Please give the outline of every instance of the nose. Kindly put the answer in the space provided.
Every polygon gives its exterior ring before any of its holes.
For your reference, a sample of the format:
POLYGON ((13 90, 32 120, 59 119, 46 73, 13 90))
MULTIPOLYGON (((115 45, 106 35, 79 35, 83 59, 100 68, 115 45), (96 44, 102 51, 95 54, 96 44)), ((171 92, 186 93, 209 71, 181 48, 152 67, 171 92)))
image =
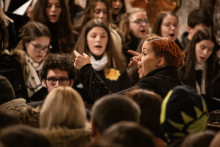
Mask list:
POLYGON ((100 12, 99 14, 99 18, 102 19, 104 16, 104 12, 100 12))
POLYGON ((120 5, 120 1, 118 1, 120 0, 116 1, 116 3, 115 3, 117 6, 120 5))
POLYGON ((54 87, 56 88, 60 86, 59 80, 57 80, 55 86, 54 87))
POLYGON ((56 6, 54 5, 51 6, 51 11, 55 11, 56 10, 56 6))
POLYGON ((203 50, 203 55, 208 55, 208 49, 204 49, 206 50, 203 50))
POLYGON ((137 58, 138 61, 141 61, 141 54, 139 54, 137 58))
POLYGON ((96 38, 96 41, 100 41, 101 40, 101 36, 98 35, 96 38))

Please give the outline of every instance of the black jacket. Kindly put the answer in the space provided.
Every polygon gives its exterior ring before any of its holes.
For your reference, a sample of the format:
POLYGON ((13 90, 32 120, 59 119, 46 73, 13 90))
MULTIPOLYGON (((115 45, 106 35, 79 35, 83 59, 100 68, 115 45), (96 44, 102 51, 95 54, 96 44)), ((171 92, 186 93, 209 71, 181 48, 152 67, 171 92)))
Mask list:
MULTIPOLYGON (((151 72, 142 79, 136 84, 132 87, 125 90, 119 92, 119 93, 123 93, 131 90, 135 88, 140 88, 152 90, 160 95, 164 98, 168 92, 168 91, 172 89, 176 86, 178 85, 182 85, 182 83, 178 76, 177 69, 178 68, 170 67, 164 67, 155 70, 151 72)), ((105 95, 108 94, 112 93, 110 89, 106 86, 105 82, 101 79, 92 67, 91 64, 88 64, 81 68, 79 78, 84 87, 87 91, 91 98, 92 96, 94 100, 96 100, 105 95)))

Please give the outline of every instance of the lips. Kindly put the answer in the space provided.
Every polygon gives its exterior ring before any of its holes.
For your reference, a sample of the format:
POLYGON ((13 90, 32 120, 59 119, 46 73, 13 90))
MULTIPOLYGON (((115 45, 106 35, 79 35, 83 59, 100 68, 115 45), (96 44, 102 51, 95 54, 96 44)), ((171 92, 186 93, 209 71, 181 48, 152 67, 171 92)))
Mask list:
POLYGON ((174 37, 175 35, 176 34, 172 33, 168 35, 171 37, 174 37))
POLYGON ((98 48, 102 48, 102 46, 101 45, 97 45, 94 47, 98 48))

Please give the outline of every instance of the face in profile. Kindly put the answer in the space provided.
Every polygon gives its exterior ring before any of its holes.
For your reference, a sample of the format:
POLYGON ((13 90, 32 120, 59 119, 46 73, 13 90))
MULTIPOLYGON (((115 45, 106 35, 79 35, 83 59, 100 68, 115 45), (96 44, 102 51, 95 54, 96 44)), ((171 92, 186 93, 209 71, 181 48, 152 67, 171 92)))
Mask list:
POLYGON ((88 32, 87 37, 87 42, 89 49, 92 54, 96 56, 100 56, 105 52, 108 41, 108 35, 104 28, 100 27, 95 27, 93 28, 88 32))
POLYGON ((120 12, 123 6, 122 0, 112 0, 112 13, 116 15, 118 15, 120 12))
POLYGON ((34 40, 29 42, 30 43, 26 43, 26 50, 29 57, 35 62, 40 63, 46 55, 49 49, 50 45, 50 38, 49 38, 46 36, 41 36, 43 37, 39 37, 34 40))
POLYGON ((50 23, 56 23, 58 21, 62 10, 61 5, 59 0, 48 0, 48 3, 46 9, 47 16, 50 23))
POLYGON ((96 5, 92 13, 91 14, 91 19, 93 19, 97 18, 101 19, 105 21, 107 21, 107 7, 104 2, 98 1, 96 4, 96 5))
POLYGON ((161 24, 161 35, 162 37, 166 37, 174 41, 177 39, 178 32, 179 30, 179 26, 178 21, 176 17, 172 15, 168 15, 164 17, 161 24))
POLYGON ((137 38, 140 39, 144 37, 148 32, 148 28, 149 24, 148 19, 145 12, 138 12, 131 14, 131 16, 129 18, 129 25, 131 33, 137 38))
POLYGON ((195 51, 196 59, 198 63, 205 63, 207 60, 211 55, 213 51, 214 47, 214 43, 210 40, 203 40, 201 41, 196 44, 195 51))
POLYGON ((70 80, 68 74, 68 73, 69 72, 58 69, 49 69, 47 75, 46 79, 43 80, 43 86, 47 88, 48 92, 52 91, 55 88, 62 86, 71 86, 72 88, 73 84, 73 80, 70 80))
POLYGON ((152 48, 150 43, 147 41, 145 41, 142 48, 142 51, 138 58, 138 70, 139 78, 141 79, 147 75, 149 73, 154 70, 158 68, 157 64, 158 62, 159 57, 156 56, 152 48))
POLYGON ((199 24, 197 25, 193 28, 189 28, 188 31, 189 32, 188 39, 191 40, 195 33, 199 30, 209 29, 210 31, 210 28, 202 24, 199 24))

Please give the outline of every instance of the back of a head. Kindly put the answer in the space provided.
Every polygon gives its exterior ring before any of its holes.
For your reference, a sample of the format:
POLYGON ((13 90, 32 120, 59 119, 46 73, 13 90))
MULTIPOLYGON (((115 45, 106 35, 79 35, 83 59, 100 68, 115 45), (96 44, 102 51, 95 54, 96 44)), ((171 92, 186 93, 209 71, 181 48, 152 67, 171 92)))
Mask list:
POLYGON ((147 129, 142 127, 137 123, 133 122, 124 122, 122 121, 111 126, 103 133, 102 137, 110 141, 111 142, 121 145, 125 147, 155 147, 154 137, 152 133, 147 129))
POLYGON ((215 132, 214 131, 206 130, 207 131, 196 132, 198 133, 193 133, 186 137, 183 142, 181 146, 182 147, 208 147, 210 143, 214 137, 215 136, 215 132))
POLYGON ((93 106, 91 113, 91 117, 100 133, 104 132, 109 126, 115 123, 122 121, 129 121, 138 122, 140 118, 140 109, 136 102, 130 99, 126 96, 118 94, 112 94, 102 97, 101 99, 97 100, 93 106))
POLYGON ((16 125, 5 128, 1 131, 0 136, 0 140, 5 147, 42 147, 49 147, 51 146, 50 142, 46 139, 46 137, 37 130, 28 126, 22 125, 16 125))
POLYGON ((201 131, 203 131, 206 127, 208 117, 207 114, 207 109, 205 101, 202 96, 197 93, 193 88, 186 86, 176 86, 174 89, 169 92, 168 93, 162 104, 160 121, 161 121, 162 128, 168 140, 172 142, 172 141, 176 139, 180 139, 187 136, 189 134, 201 131))
POLYGON ((50 129, 58 127, 64 127, 72 129, 79 128, 84 128, 86 123, 86 110, 84 106, 84 104, 81 97, 78 92, 70 87, 66 86, 68 87, 59 87, 54 89, 50 92, 46 98, 41 111, 40 116, 40 127, 42 128, 46 128, 50 129))
POLYGON ((160 96, 152 91, 151 91, 144 89, 135 89, 125 94, 130 97, 135 101, 136 101, 139 106, 140 106, 141 112, 140 124, 147 128, 148 128, 153 132, 155 136, 159 137, 160 135, 161 130, 160 129, 160 116, 162 100, 161 96, 160 96))
POLYGON ((207 11, 203 9, 195 9, 193 10, 189 13, 187 23, 189 27, 193 28, 197 25, 201 25, 200 24, 205 26, 207 27, 211 27, 213 23, 212 24, 212 19, 209 15, 207 11))
POLYGON ((16 98, 15 95, 14 90, 12 86, 8 80, 8 79, 0 75, 0 105, 16 98))

